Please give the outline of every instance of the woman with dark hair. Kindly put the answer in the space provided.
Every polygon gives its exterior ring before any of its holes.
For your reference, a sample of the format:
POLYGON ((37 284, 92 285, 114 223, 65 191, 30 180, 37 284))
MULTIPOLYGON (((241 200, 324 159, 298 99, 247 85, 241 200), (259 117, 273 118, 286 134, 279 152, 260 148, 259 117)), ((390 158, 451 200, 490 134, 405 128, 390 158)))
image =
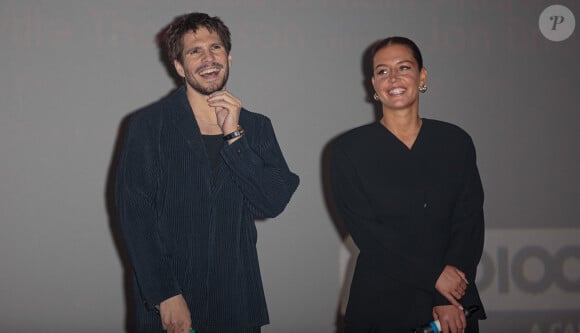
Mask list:
POLYGON ((484 235, 483 204, 483 190, 476 163, 475 148, 469 135, 457 126, 445 122, 419 117, 419 94, 426 91, 427 71, 424 67, 420 50, 412 40, 402 37, 391 37, 376 43, 371 50, 373 98, 382 105, 382 116, 379 121, 353 129, 339 136, 332 145, 330 171, 332 192, 341 217, 360 251, 357 261, 345 318, 347 332, 409 332, 416 326, 439 319, 443 333, 478 332, 477 319, 486 318, 475 284, 477 266, 482 254, 484 235), (477 305, 480 310, 471 318, 466 318, 462 308, 477 305))

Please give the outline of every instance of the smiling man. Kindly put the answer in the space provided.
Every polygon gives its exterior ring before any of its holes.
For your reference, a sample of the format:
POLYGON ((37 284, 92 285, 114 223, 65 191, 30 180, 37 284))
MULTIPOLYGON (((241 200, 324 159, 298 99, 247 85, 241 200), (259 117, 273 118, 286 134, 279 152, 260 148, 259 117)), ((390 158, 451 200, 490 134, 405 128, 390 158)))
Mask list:
POLYGON ((184 85, 171 95, 136 112, 130 116, 117 171, 116 186, 116 200, 121 228, 133 268, 136 303, 136 327, 138 332, 154 332, 187 333, 193 328, 203 333, 260 332, 261 327, 269 322, 256 251, 257 234, 254 219, 275 217, 283 211, 298 185, 300 178, 289 170, 276 139, 271 122, 267 117, 244 109, 240 100, 225 89, 232 61, 230 32, 221 20, 203 13, 190 13, 176 18, 166 29, 165 38, 168 54, 177 72, 184 80, 184 85))

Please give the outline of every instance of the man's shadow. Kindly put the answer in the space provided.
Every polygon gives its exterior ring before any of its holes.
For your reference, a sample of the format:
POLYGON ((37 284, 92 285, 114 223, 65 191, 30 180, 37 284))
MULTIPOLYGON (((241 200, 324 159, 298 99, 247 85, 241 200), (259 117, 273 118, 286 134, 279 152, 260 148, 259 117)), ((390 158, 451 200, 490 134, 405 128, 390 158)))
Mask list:
POLYGON ((125 306, 125 331, 129 333, 135 332, 134 324, 135 320, 134 301, 134 291, 132 287, 132 269, 123 240, 118 221, 117 209, 115 203, 115 172, 117 168, 120 152, 122 145, 122 140, 128 124, 128 117, 124 117, 121 121, 120 125, 118 129, 112 156, 107 174, 105 188, 105 199, 107 212, 109 221, 109 227, 123 270, 123 286, 125 306))
MULTIPOLYGON (((130 116, 141 108, 129 112, 129 113, 122 118, 119 125, 107 174, 104 193, 109 226, 113 241, 117 251, 123 270, 123 284, 125 307, 125 321, 124 325, 126 333, 132 333, 136 331, 135 325, 136 306, 142 306, 139 304, 135 304, 135 294, 139 290, 134 290, 133 275, 132 267, 120 228, 117 209, 115 202, 115 178, 121 151, 129 123, 130 116)), ((165 68, 174 83, 174 88, 168 92, 165 96, 171 94, 183 84, 183 79, 175 72, 173 62, 169 58, 164 40, 168 26, 165 26, 156 34, 155 39, 159 52, 159 60, 165 68)))
MULTIPOLYGON (((340 134, 331 139, 323 148, 321 159, 321 175, 323 194, 326 206, 337 233, 341 240, 343 247, 339 256, 341 271, 343 274, 338 303, 336 308, 335 333, 341 333, 345 332, 345 328, 344 317, 348 300, 349 292, 358 253, 358 249, 349 234, 345 226, 338 213, 338 210, 332 198, 329 169, 330 167, 330 153, 335 140, 340 134)), ((371 81, 373 71, 372 66, 372 51, 375 44, 380 41, 375 41, 365 49, 362 56, 361 65, 363 76, 362 86, 366 94, 365 102, 372 105, 374 120, 377 121, 382 117, 382 109, 380 103, 373 100, 374 90, 371 81)))

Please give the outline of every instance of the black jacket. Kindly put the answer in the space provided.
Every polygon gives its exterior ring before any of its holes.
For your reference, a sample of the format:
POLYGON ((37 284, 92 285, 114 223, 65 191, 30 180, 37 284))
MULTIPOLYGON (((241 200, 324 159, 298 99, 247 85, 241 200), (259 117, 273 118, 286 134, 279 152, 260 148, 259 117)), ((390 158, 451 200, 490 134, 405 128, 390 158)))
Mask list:
POLYGON ((225 144, 220 153, 222 161, 213 180, 211 166, 201 134, 186 96, 185 89, 181 88, 175 93, 131 115, 117 171, 116 186, 116 199, 121 227, 135 274, 138 300, 149 306, 137 306, 137 317, 142 330, 160 327, 159 315, 150 309, 165 299, 182 293, 190 309, 194 328, 213 327, 254 327, 269 323, 256 250, 257 234, 254 219, 274 217, 282 212, 299 184, 299 178, 289 170, 276 140, 270 120, 264 116, 242 109, 239 122, 246 134, 231 145, 225 144))
POLYGON ((337 208, 344 223, 360 250, 346 314, 346 321, 391 321, 392 327, 411 328, 431 319, 432 306, 450 303, 435 290, 435 284, 445 265, 454 265, 465 273, 470 283, 461 302, 465 305, 482 305, 475 284, 477 266, 482 254, 484 237, 483 202, 483 191, 476 163, 475 149, 468 134, 456 126, 435 120, 424 119, 422 127, 411 150, 378 122, 351 130, 337 138, 332 144, 330 170, 331 187, 337 208))

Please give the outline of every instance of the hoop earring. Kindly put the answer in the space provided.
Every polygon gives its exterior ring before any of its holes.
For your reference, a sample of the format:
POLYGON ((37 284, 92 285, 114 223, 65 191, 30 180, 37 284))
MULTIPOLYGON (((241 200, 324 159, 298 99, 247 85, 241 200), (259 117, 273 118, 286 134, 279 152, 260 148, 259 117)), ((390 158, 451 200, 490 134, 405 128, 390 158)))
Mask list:
POLYGON ((418 88, 418 89, 421 93, 425 93, 427 90, 427 85, 425 84, 421 85, 418 88))
POLYGON ((373 98, 375 101, 379 101, 379 95, 375 92, 373 96, 373 98))

